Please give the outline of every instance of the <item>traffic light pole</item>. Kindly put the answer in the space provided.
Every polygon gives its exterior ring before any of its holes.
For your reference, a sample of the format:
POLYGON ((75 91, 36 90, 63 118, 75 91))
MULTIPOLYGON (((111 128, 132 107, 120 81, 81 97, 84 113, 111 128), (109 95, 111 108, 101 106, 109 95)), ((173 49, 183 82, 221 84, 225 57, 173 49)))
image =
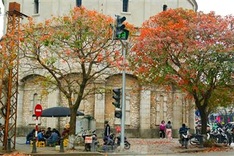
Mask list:
POLYGON ((120 146, 122 151, 124 148, 125 127, 125 118, 126 102, 125 104, 126 100, 125 90, 126 82, 126 66, 125 68, 126 60, 127 44, 127 42, 125 42, 121 40, 120 39, 122 46, 122 53, 123 57, 122 64, 123 68, 122 75, 122 110, 121 108, 122 112, 121 125, 121 139, 120 146))
POLYGON ((116 17, 116 21, 113 28, 114 32, 113 35, 113 39, 118 40, 121 42, 122 48, 122 54, 123 58, 122 63, 122 95, 121 112, 122 113, 121 120, 121 139, 120 146, 122 151, 124 149, 125 127, 125 117, 126 103, 125 105, 126 97, 125 93, 126 79, 125 77, 126 73, 126 66, 125 68, 126 62, 126 54, 128 46, 127 42, 123 41, 128 39, 129 32, 126 28, 125 30, 125 24, 122 23, 126 20, 126 17, 122 17, 118 15, 116 17))

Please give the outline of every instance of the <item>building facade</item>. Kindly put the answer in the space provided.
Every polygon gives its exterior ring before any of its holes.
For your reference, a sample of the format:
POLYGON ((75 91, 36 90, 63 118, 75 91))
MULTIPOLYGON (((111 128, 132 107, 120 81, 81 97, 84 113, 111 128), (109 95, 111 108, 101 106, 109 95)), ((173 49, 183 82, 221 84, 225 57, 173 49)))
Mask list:
MULTIPOLYGON (((175 89, 169 92, 162 87, 158 86, 143 86, 138 82, 137 77, 128 73, 126 76, 126 118, 125 125, 127 136, 142 137, 154 137, 158 136, 157 130, 161 120, 170 121, 173 123, 174 136, 183 122, 193 129, 194 125, 194 111, 193 102, 186 99, 184 94, 180 91, 175 89)), ((33 17, 38 23, 52 17, 50 16, 61 16, 67 14, 73 7, 82 5, 88 9, 94 10, 113 17, 116 15, 125 16, 128 22, 133 24, 137 27, 141 27, 141 24, 151 16, 157 14, 165 9, 182 7, 196 11, 198 6, 195 0, 136 0, 138 1, 130 0, 64 0, 19 0, 16 2, 21 4, 21 12, 26 15, 33 17)), ((40 96, 42 87, 34 83, 38 76, 43 76, 40 71, 32 71, 34 72, 20 73, 19 78, 18 114, 17 121, 18 133, 23 136, 29 129, 35 127, 35 119, 32 115, 36 104, 41 103, 43 108, 47 108, 60 105, 66 105, 59 91, 54 91, 46 96, 40 96)), ((79 109, 87 115, 92 116, 95 123, 95 129, 102 131, 104 120, 109 120, 112 127, 118 126, 120 124, 120 120, 114 117, 114 107, 112 104, 112 92, 108 92, 104 94, 96 94, 88 99, 83 101, 79 109)), ((113 73, 104 77, 96 83, 102 87, 114 88, 121 87, 122 83, 122 77, 121 73, 113 73)), ((70 120, 67 118, 41 118, 40 123, 42 127, 61 127, 70 120)), ((8 2, 15 2, 10 0, 5 3, 5 8, 8 8, 8 2)), ((21 21, 26 23, 26 18, 21 21)))

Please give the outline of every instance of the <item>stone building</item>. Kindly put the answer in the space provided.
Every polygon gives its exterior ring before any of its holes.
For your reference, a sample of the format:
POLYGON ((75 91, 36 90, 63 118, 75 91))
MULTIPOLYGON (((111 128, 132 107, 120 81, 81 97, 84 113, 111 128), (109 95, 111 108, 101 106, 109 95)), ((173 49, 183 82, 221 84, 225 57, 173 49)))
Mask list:
MULTIPOLYGON (((154 137, 158 136, 157 130, 159 123, 163 120, 172 122, 174 132, 176 132, 183 122, 193 129, 194 125, 194 112, 193 103, 185 98, 185 97, 181 91, 175 89, 169 92, 162 87, 158 86, 144 86, 140 85, 136 77, 128 73, 126 76, 126 117, 125 126, 127 135, 137 137, 154 137)), ((55 16, 67 14, 73 7, 81 5, 89 9, 93 9, 113 17, 116 15, 125 16, 128 22, 133 24, 138 27, 151 16, 163 11, 163 9, 176 8, 180 7, 190 9, 197 10, 197 4, 195 0, 159 0, 155 1, 151 0, 82 0, 32 0, 19 0, 16 2, 21 4, 21 12, 36 19, 39 22, 49 18, 53 15, 55 16)), ((53 92, 46 96, 41 97, 40 92, 42 90, 41 86, 34 83, 36 78, 42 76, 40 71, 35 71, 30 73, 21 73, 19 76, 20 80, 18 104, 18 110, 17 125, 19 134, 25 135, 30 127, 31 129, 35 124, 35 120, 32 116, 34 108, 37 103, 41 103, 43 108, 47 108, 63 104, 59 90, 53 92)), ((94 118, 96 125, 96 129, 102 131, 104 120, 109 120, 112 127, 116 126, 120 124, 120 120, 114 117, 114 107, 112 104, 112 92, 108 92, 105 94, 97 94, 82 102, 82 104, 79 110, 94 118)), ((105 77, 98 84, 105 87, 114 88, 121 87, 122 83, 122 77, 121 73, 115 73, 105 77)), ((42 127, 57 127, 62 126, 70 120, 67 118, 41 118, 40 123, 42 127)), ((10 0, 5 3, 6 8, 8 8, 8 2, 15 2, 10 0)), ((24 18, 21 22, 25 22, 24 18)))

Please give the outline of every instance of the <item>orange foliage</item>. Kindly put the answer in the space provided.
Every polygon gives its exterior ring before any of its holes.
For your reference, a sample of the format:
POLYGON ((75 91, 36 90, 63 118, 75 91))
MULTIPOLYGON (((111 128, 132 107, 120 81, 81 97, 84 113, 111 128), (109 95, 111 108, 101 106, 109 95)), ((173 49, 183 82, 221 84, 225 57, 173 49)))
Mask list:
POLYGON ((145 68, 144 69, 145 64, 153 65, 157 72, 153 71, 154 73, 143 75, 149 75, 154 74, 156 79, 162 78, 175 83, 181 87, 190 84, 191 79, 196 79, 197 69, 192 64, 196 61, 195 57, 200 57, 198 52, 202 51, 205 53, 211 50, 222 52, 234 51, 234 46, 233 42, 234 38, 234 31, 229 28, 234 22, 234 17, 232 16, 224 17, 218 16, 213 13, 205 14, 202 12, 197 13, 192 10, 174 9, 170 9, 170 10, 162 12, 152 17, 148 20, 144 22, 137 43, 133 48, 134 53, 130 53, 131 60, 131 64, 136 75, 146 72, 151 71, 145 68))
MULTIPOLYGON (((120 47, 108 48, 106 47, 114 45, 114 43, 111 44, 112 33, 112 29, 109 25, 113 23, 113 19, 111 17, 101 14, 96 11, 92 10, 88 10, 83 7, 75 7, 69 14, 61 17, 55 17, 48 19, 42 23, 35 23, 32 18, 29 18, 29 22, 23 25, 24 33, 22 34, 26 37, 20 41, 28 44, 32 43, 38 47, 42 47, 44 46, 49 47, 53 52, 55 48, 51 46, 56 44, 56 47, 61 47, 56 50, 59 57, 67 56, 71 59, 72 57, 80 60, 75 62, 85 63, 90 62, 99 62, 106 61, 110 63, 108 64, 119 66, 117 63, 119 58, 121 61, 120 47), (67 45, 70 49, 68 51, 67 45)), ((126 22, 126 26, 130 29, 133 29, 133 26, 126 22)), ((48 57, 51 53, 47 53, 44 57, 48 57)), ((64 64, 67 61, 63 60, 64 64)), ((22 48, 29 48, 26 46, 22 48)))
POLYGON ((141 81, 148 83, 153 83, 165 86, 166 91, 171 91, 173 87, 180 90, 185 93, 187 99, 193 99, 197 108, 202 112, 202 120, 204 127, 202 127, 202 131, 205 135, 206 129, 206 116, 218 106, 231 104, 232 97, 229 93, 233 92, 233 86, 229 87, 228 91, 222 92, 226 95, 218 94, 222 88, 227 88, 225 85, 233 84, 231 74, 233 72, 234 44, 234 16, 229 16, 223 17, 216 15, 212 12, 208 14, 201 12, 194 12, 193 10, 171 9, 153 16, 148 20, 144 22, 140 31, 140 35, 137 39, 137 41, 129 55, 129 63, 131 68, 141 81))
MULTIPOLYGON (((123 68, 122 57, 121 51, 122 51, 120 42, 112 41, 112 28, 110 25, 114 20, 109 16, 104 15, 93 10, 88 10, 83 7, 75 7, 68 15, 57 17, 53 17, 41 23, 37 23, 30 18, 28 23, 27 23, 22 26, 24 30, 22 34, 24 38, 21 41, 20 45, 21 51, 27 62, 28 66, 32 65, 32 68, 37 68, 47 70, 48 81, 52 81, 65 95, 70 105, 72 100, 70 95, 73 90, 80 94, 86 94, 85 88, 90 82, 94 82, 101 74, 107 72, 103 70, 114 67, 123 68), (65 80, 68 83, 61 83, 61 77, 66 78, 63 74, 66 74, 70 72, 81 73, 82 77, 79 81, 83 81, 84 82, 73 81, 69 83, 70 79, 65 80), (62 65, 57 65, 62 62, 62 65), (74 87, 81 85, 81 87, 74 87), (66 89, 71 88, 73 89, 66 89)), ((86 95, 82 95, 77 97, 79 100, 76 99, 77 103, 71 106, 77 109, 80 103, 79 103, 86 95)), ((75 131, 75 114, 73 119, 71 115, 71 133, 75 131)), ((132 33, 131 29, 135 28, 127 22, 126 26, 130 31, 130 37, 132 33)), ((88 92, 87 94, 93 94, 88 92)))

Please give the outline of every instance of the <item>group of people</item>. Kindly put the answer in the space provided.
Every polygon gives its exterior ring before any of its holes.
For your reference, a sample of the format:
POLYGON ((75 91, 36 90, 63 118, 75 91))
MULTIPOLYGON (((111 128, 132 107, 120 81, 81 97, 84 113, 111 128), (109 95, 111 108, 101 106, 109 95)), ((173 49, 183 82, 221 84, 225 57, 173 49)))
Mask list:
MULTIPOLYGON (((65 127, 62 133, 60 135, 60 132, 56 129, 55 128, 51 129, 51 127, 48 127, 46 131, 43 129, 39 130, 37 134, 37 141, 43 141, 45 142, 47 146, 51 146, 58 145, 60 144, 60 140, 62 136, 64 140, 65 139, 68 138, 69 132, 69 128, 65 127)), ((31 131, 30 131, 26 137, 26 141, 29 142, 33 140, 36 136, 35 137, 36 130, 34 129, 31 131)))
POLYGON ((159 130, 160 138, 167 138, 168 140, 172 140, 172 125, 171 121, 168 121, 166 124, 164 120, 162 120, 159 126, 159 130))
MULTIPOLYGON (((159 126, 159 130, 160 138, 167 138, 169 141, 172 140, 172 125, 171 121, 168 121, 166 124, 164 120, 162 120, 159 126)), ((183 133, 187 133, 187 132, 189 128, 187 128, 187 126, 183 123, 179 130, 179 134, 182 135, 183 133)))
POLYGON ((121 129, 121 127, 120 126, 116 126, 115 128, 115 132, 114 134, 112 130, 111 129, 111 128, 109 124, 109 121, 105 121, 104 124, 104 132, 103 137, 104 145, 109 145, 113 144, 115 140, 114 138, 117 137, 117 138, 120 137, 121 129))

